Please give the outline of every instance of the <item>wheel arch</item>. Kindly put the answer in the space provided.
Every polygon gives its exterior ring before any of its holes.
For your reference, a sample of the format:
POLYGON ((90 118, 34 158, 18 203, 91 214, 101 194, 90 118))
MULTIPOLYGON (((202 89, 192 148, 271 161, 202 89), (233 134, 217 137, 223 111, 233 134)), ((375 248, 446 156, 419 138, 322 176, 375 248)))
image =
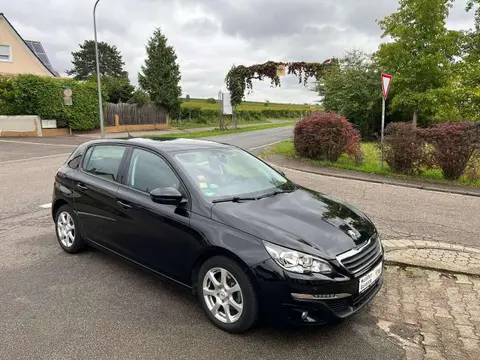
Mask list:
POLYGON ((223 256, 228 258, 234 261, 240 265, 244 269, 246 274, 251 280, 256 290, 258 285, 254 275, 250 268, 245 261, 244 261, 237 255, 227 249, 217 246, 213 246, 208 248, 198 257, 193 266, 191 272, 191 279, 192 291, 194 295, 197 293, 197 281, 198 273, 202 265, 209 259, 216 256, 223 256))
POLYGON ((59 198, 53 203, 52 208, 52 217, 54 221, 56 220, 55 218, 56 214, 61 207, 65 205, 69 205, 69 204, 65 199, 59 198))

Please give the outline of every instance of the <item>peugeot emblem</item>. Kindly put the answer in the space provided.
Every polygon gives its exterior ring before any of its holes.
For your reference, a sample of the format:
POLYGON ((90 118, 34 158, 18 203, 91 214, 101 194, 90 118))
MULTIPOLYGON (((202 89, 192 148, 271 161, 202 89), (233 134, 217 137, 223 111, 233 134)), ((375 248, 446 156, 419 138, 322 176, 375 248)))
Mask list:
POLYGON ((347 233, 353 240, 357 240, 358 239, 358 235, 352 230, 348 230, 347 233))

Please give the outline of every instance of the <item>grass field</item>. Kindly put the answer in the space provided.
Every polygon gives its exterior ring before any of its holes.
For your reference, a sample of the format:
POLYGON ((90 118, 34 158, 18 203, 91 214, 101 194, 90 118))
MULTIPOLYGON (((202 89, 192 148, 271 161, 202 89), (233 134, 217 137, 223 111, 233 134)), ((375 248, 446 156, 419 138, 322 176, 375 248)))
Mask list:
POLYGON ((240 133, 252 131, 262 130, 281 127, 292 125, 294 125, 294 121, 286 122, 270 124, 255 126, 244 127, 240 127, 236 130, 232 129, 226 130, 217 130, 202 131, 190 133, 172 133, 161 135, 157 135, 145 136, 146 138, 150 138, 156 140, 168 139, 175 138, 198 138, 229 134, 236 133, 240 133))
MULTIPOLYGON (((306 105, 291 104, 269 103, 266 107, 264 102, 244 102, 238 106, 236 110, 269 110, 267 109, 276 110, 301 110, 307 111, 316 110, 321 110, 322 106, 306 105)), ((193 98, 188 101, 182 98, 182 107, 184 108, 199 107, 205 109, 213 109, 217 110, 219 105, 215 102, 214 104, 207 102, 207 99, 193 99, 193 98)))
MULTIPOLYGON (((172 123, 171 126, 178 129, 201 128, 210 127, 214 127, 218 126, 218 120, 214 119, 205 123, 200 123, 193 121, 183 121, 179 123, 172 123)), ((239 119, 238 124, 239 126, 243 125, 263 123, 268 124, 271 122, 267 120, 254 120, 248 121, 239 119)), ((225 125, 229 128, 233 126, 233 122, 229 119, 225 119, 225 125)))
MULTIPOLYGON (((354 160, 343 154, 336 163, 325 161, 306 159, 301 160, 317 165, 352 170, 374 174, 384 175, 394 177, 408 179, 417 179, 426 180, 444 183, 453 183, 448 181, 444 180, 442 173, 440 169, 427 169, 417 176, 407 176, 398 174, 393 172, 385 162, 383 171, 381 167, 381 154, 380 150, 376 144, 371 142, 366 142, 361 144, 361 149, 364 155, 364 161, 362 165, 357 165, 354 160)), ((292 157, 296 157, 294 146, 292 141, 285 141, 277 144, 265 152, 265 155, 274 154, 282 155, 292 157)), ((472 181, 462 176, 458 181, 452 182, 457 185, 480 186, 480 180, 472 181)))

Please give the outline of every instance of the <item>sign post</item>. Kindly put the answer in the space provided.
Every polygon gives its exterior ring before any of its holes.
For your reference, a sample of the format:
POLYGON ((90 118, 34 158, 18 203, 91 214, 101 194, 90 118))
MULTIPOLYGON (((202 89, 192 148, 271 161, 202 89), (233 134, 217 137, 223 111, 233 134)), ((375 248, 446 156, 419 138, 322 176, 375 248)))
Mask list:
POLYGON ((384 165, 384 137, 385 119, 385 115, 386 101, 390 87, 391 81, 392 81, 392 77, 391 75, 383 74, 383 72, 381 76, 382 80, 382 91, 383 95, 382 102, 382 112, 381 133, 381 167, 383 171, 384 165))

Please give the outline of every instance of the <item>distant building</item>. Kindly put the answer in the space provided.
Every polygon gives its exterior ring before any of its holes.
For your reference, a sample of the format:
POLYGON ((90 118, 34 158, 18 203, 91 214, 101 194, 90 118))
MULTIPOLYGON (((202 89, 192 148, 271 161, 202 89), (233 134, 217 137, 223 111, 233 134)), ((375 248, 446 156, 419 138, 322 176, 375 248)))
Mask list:
POLYGON ((32 41, 24 40, 8 20, 3 13, 0 13, 0 75, 21 74, 31 74, 47 76, 60 76, 53 68, 49 60, 41 43, 37 41, 32 41))

